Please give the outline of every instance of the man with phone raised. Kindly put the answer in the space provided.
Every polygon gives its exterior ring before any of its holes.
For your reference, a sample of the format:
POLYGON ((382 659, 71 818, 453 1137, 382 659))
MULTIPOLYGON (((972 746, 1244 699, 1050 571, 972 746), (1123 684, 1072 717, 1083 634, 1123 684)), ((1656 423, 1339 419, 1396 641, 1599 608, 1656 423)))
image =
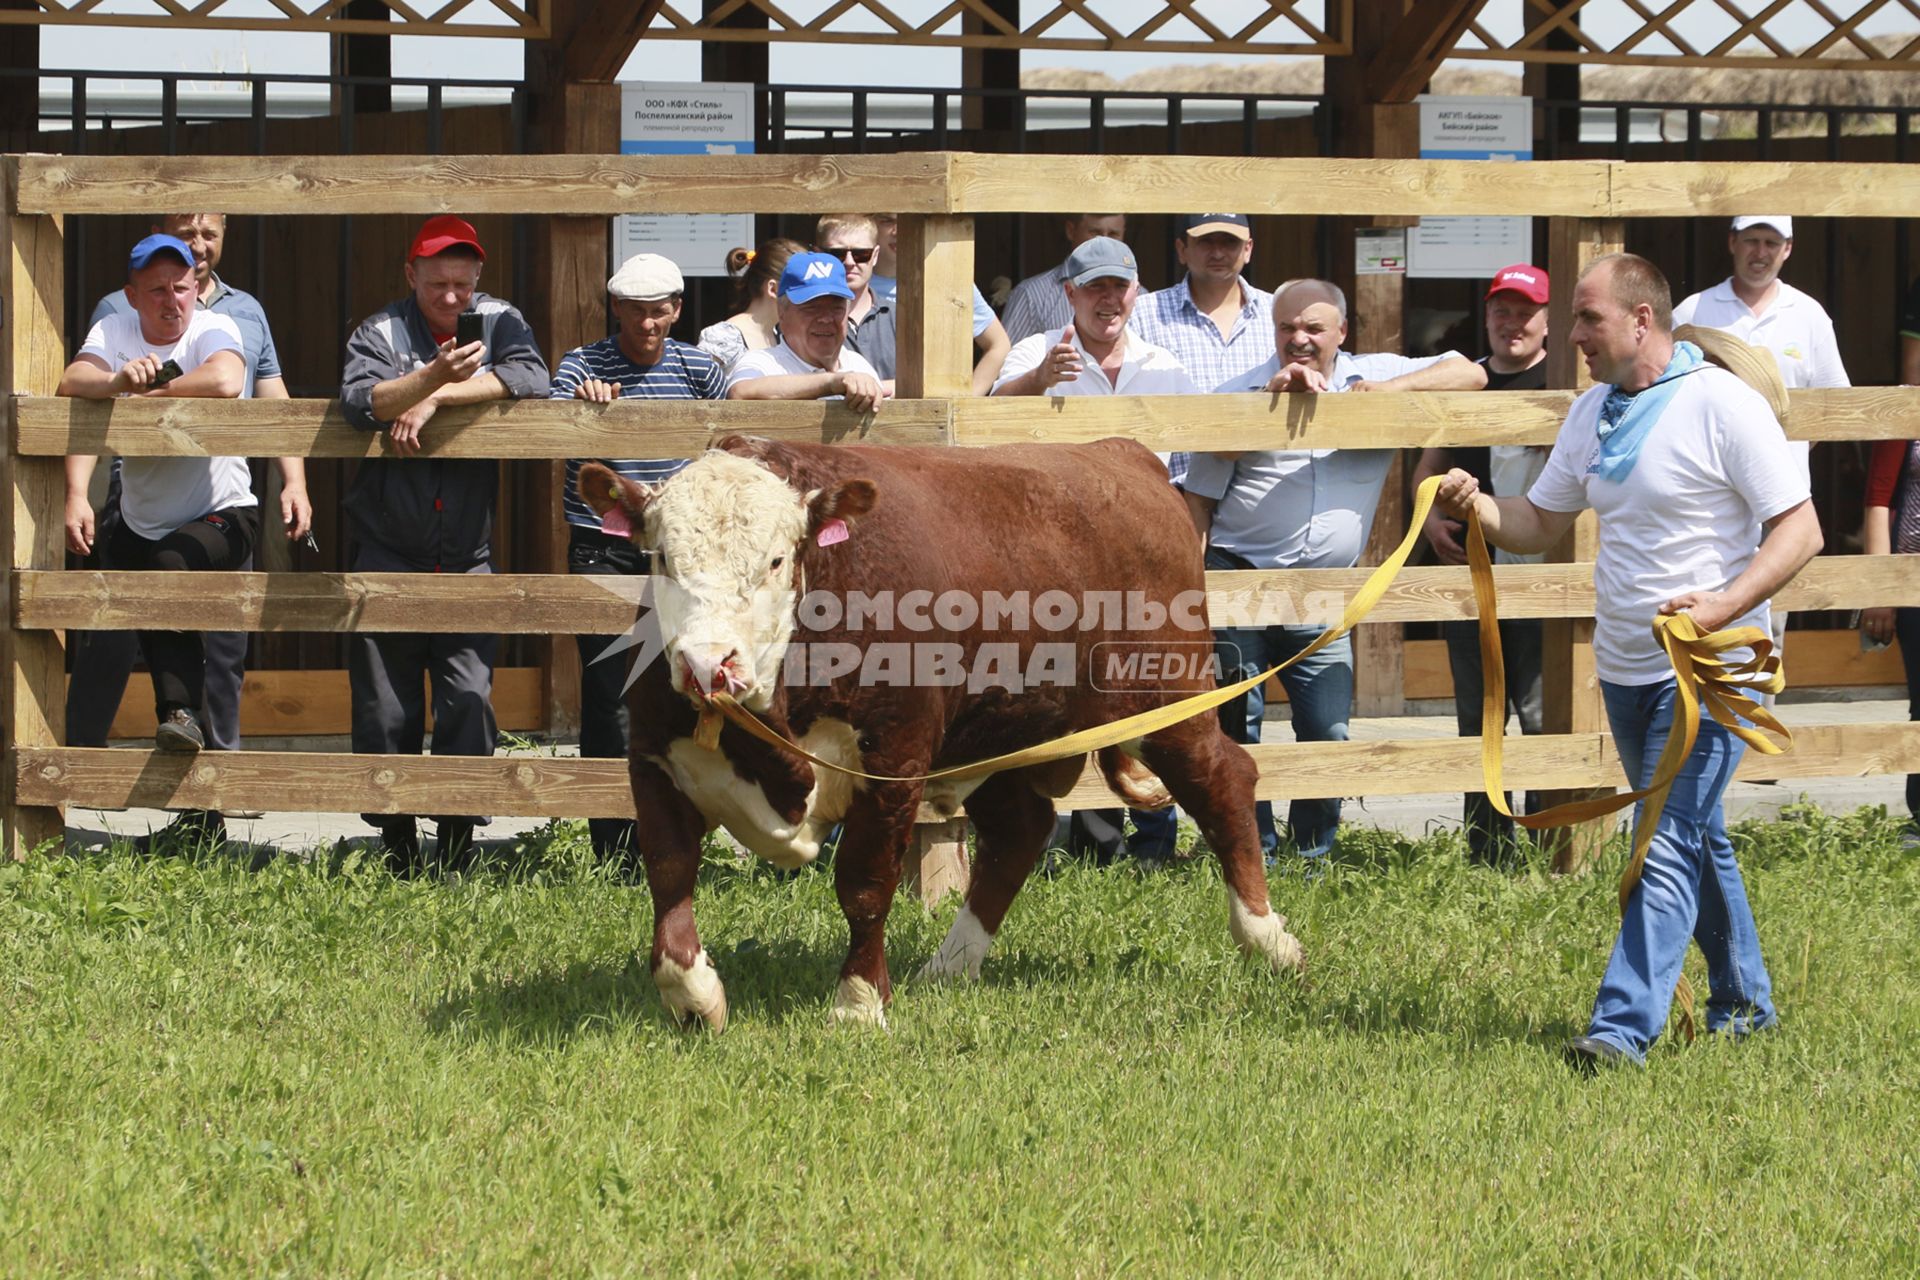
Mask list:
MULTIPOLYGON (((362 461, 345 499, 358 572, 489 573, 499 466, 494 460, 421 457, 421 434, 440 407, 547 395, 550 376, 531 329, 516 308, 477 290, 486 254, 471 224, 444 214, 426 220, 410 247, 404 272, 411 292, 364 321, 348 340, 341 394, 345 416, 357 428, 388 433, 393 456, 362 461)), ((423 675, 432 683, 435 754, 489 756, 495 749, 496 726, 491 703, 491 678, 498 637, 492 634, 354 634, 349 647, 353 749, 358 753, 417 754, 426 734, 423 675)), ((380 829, 389 862, 403 872, 417 865, 419 848, 414 816, 366 815, 380 829)), ((442 862, 459 862, 471 843, 474 817, 436 817, 442 862)))
MULTIPOLYGON (((101 317, 61 378, 56 394, 96 400, 126 396, 236 398, 243 392, 245 375, 241 333, 231 318, 199 307, 193 250, 176 237, 156 233, 139 241, 130 252, 125 294, 133 310, 101 317)), ((127 458, 123 463, 120 520, 112 529, 111 563, 120 568, 158 570, 236 570, 248 559, 258 534, 258 512, 247 461, 238 457, 127 458)), ((207 651, 200 631, 141 631, 140 642, 154 682, 157 719, 156 745, 165 751, 197 751, 206 744, 199 718, 205 695, 207 651)), ((66 460, 66 538, 68 550, 84 557, 94 551, 96 525, 87 490, 96 458, 79 454, 66 460)))

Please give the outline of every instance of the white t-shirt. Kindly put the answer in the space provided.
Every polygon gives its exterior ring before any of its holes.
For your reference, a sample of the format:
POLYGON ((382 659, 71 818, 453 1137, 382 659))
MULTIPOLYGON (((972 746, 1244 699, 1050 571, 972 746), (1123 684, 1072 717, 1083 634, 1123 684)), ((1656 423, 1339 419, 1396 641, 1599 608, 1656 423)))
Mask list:
MULTIPOLYGON (((122 517, 131 532, 155 541, 188 523, 214 511, 257 505, 245 457, 175 458, 125 458, 122 463, 122 517)), ((137 313, 107 314, 90 331, 79 353, 99 358, 114 372, 132 360, 148 354, 175 361, 186 375, 220 351, 231 351, 244 362, 244 352, 238 327, 226 316, 200 307, 195 311, 182 338, 174 344, 154 344, 145 340, 137 313)))
MULTIPOLYGON (((1087 353, 1076 332, 1074 346, 1082 358, 1083 370, 1075 379, 1050 385, 1044 393, 1050 396, 1085 395, 1157 395, 1198 394, 1199 389, 1176 355, 1123 329, 1124 351, 1117 379, 1110 381, 1095 359, 1087 353)), ((1027 336, 1012 347, 994 384, 994 390, 1040 366, 1049 350, 1060 342, 1066 326, 1027 336)))
POLYGON ((1839 352, 1833 323, 1823 307, 1810 296, 1781 280, 1772 303, 1757 317, 1735 293, 1730 279, 1711 289, 1690 296, 1674 307, 1674 324, 1689 324, 1723 330, 1751 344, 1765 348, 1774 354, 1787 388, 1851 387, 1839 352))
MULTIPOLYGON (((729 371, 727 387, 762 377, 815 374, 828 371, 807 361, 786 342, 782 341, 770 347, 742 354, 729 371)), ((863 373, 883 382, 874 367, 857 350, 843 345, 840 352, 837 371, 863 373)), ((841 399, 845 397, 831 396, 822 399, 841 399)))
MULTIPOLYGON (((1597 475, 1599 410, 1609 388, 1602 383, 1578 398, 1559 434, 1543 473, 1527 495, 1536 506, 1554 512, 1575 512, 1591 506, 1599 516, 1599 545, 1594 577, 1596 596, 1595 664, 1600 679, 1621 685, 1645 685, 1668 678, 1672 667, 1652 636, 1651 620, 1665 601, 1693 590, 1722 590, 1748 567, 1761 540, 1762 523, 1810 498, 1806 455, 1791 448, 1765 399, 1729 372, 1712 367, 1685 377, 1646 437, 1633 470, 1621 484, 1597 475)), ((1769 605, 1765 602, 1726 625, 1770 629, 1769 605)))

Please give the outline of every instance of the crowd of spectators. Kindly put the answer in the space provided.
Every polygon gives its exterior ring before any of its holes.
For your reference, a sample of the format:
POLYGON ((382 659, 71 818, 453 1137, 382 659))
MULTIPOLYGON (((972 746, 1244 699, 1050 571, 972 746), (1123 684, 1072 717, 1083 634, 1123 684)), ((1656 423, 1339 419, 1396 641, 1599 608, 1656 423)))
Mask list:
MULTIPOLYGON (((438 407, 513 398, 823 399, 879 411, 894 393, 899 293, 894 215, 852 213, 820 217, 809 244, 781 237, 729 255, 734 311, 688 344, 673 338, 686 289, 679 265, 653 254, 628 259, 606 284, 615 333, 547 362, 519 310, 479 289, 487 254, 472 226, 453 216, 427 219, 407 252, 404 295, 360 324, 347 343, 340 398, 350 423, 389 435, 391 450, 359 466, 345 501, 356 571, 490 573, 498 469, 492 462, 415 455, 438 407)), ((1061 264, 1014 284, 1000 315, 974 290, 975 393, 997 395, 1145 395, 1544 388, 1548 274, 1524 262, 1497 273, 1484 292, 1485 359, 1347 351, 1348 299, 1328 280, 1286 280, 1270 293, 1252 282, 1255 240, 1245 215, 1204 212, 1177 220, 1173 252, 1183 272, 1169 288, 1144 290, 1123 214, 1082 213, 1064 219, 1061 264)), ((258 303, 217 275, 226 219, 217 213, 165 216, 129 255, 126 289, 102 299, 61 395, 286 396, 268 320, 258 303)), ((1348 568, 1361 561, 1394 451, 1350 449, 1165 455, 1170 482, 1181 488, 1212 569, 1348 568)), ((95 458, 68 460, 67 534, 70 551, 118 568, 247 569, 264 530, 244 458, 119 461, 97 517, 89 497, 95 458)), ((497 735, 490 692, 497 636, 480 632, 350 636, 353 748, 368 753, 421 751, 431 703, 434 752, 491 755, 497 735)), ((71 743, 103 744, 135 658, 143 652, 154 681, 157 745, 168 750, 236 749, 245 636, 149 630, 76 636, 67 715, 71 743)), ((1794 243, 1788 216, 1737 217, 1729 230, 1730 278, 1674 306, 1672 321, 1724 329, 1775 352, 1786 386, 1847 386, 1829 318, 1815 301, 1779 278, 1794 243)), ((1300 741, 1344 741, 1354 698, 1353 650, 1343 638, 1282 676, 1300 741)), ((1902 442, 1876 451, 1864 538, 1868 552, 1920 551, 1920 486, 1908 485, 1913 450, 1902 442)), ((1059 841, 1102 862, 1128 855, 1152 863, 1174 854, 1174 814, 1112 810, 1075 813, 1059 841)), ((613 638, 581 636, 581 752, 603 758, 626 753, 619 664, 595 662, 613 638)), ((1465 469, 1486 493, 1517 498, 1538 485, 1548 449, 1426 450, 1413 479, 1465 469)), ((570 573, 641 575, 651 566, 625 533, 609 533, 573 492, 574 459, 564 501, 570 573)), ((1325 855, 1338 836, 1339 801, 1294 801, 1283 825, 1262 803, 1259 826, 1268 857, 1325 855)), ((1508 701, 1525 733, 1541 731, 1541 624, 1502 623, 1508 701)), ((1235 680, 1298 653, 1320 628, 1292 624, 1218 632, 1221 677, 1235 680)), ((1445 627, 1461 734, 1481 730, 1479 649, 1472 623, 1445 627)), ((1484 796, 1467 796, 1463 815, 1474 858, 1501 863, 1514 851, 1513 827, 1484 796)), ((1920 610, 1866 610, 1862 633, 1875 642, 1899 635, 1914 690, 1920 684, 1920 610)), ((280 537, 306 538, 312 517, 300 458, 280 459, 280 537)), ((413 816, 368 815, 396 867, 418 866, 421 842, 413 816)), ((1268 717, 1258 689, 1221 708, 1222 727, 1239 742, 1259 742, 1268 717)), ((1441 563, 1463 563, 1460 523, 1436 509, 1423 532, 1441 563)), ((607 860, 634 856, 633 823, 595 819, 592 845, 607 860)), ((435 815, 441 856, 454 861, 472 841, 477 815, 435 815)), ((652 484, 674 474, 679 460, 602 460, 626 477, 652 484)), ((224 835, 220 814, 184 813, 168 832, 200 839, 224 835)), ((1912 377, 1920 378, 1920 287, 1905 323, 1912 377)), ((1503 563, 1538 557, 1501 549, 1503 563)), ((1920 775, 1908 799, 1920 815, 1920 775)))

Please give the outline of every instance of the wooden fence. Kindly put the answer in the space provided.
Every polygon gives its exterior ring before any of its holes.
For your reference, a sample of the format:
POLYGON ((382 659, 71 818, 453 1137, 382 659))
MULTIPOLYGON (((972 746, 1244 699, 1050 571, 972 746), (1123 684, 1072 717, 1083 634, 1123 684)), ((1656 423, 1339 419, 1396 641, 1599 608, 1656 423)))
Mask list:
MULTIPOLYGON (((465 630, 484 615, 504 634, 614 633, 630 625, 632 608, 593 582, 561 575, 187 574, 65 571, 63 455, 378 457, 387 439, 349 428, 331 401, 71 401, 50 397, 65 362, 62 216, 211 207, 237 214, 519 213, 599 217, 630 211, 800 213, 883 207, 901 211, 900 398, 866 419, 835 403, 522 402, 440 412, 426 446, 437 457, 696 456, 718 432, 943 446, 1080 441, 1125 433, 1160 451, 1551 443, 1574 393, 969 400, 972 213, 1060 211, 1089 203, 1129 213, 1172 213, 1206 205, 1257 213, 1382 217, 1523 213, 1551 218, 1551 273, 1569 284, 1585 261, 1620 244, 1620 218, 1766 210, 1809 217, 1904 216, 1920 198, 1920 168, 1899 165, 1546 162, 1494 165, 1460 162, 918 153, 892 156, 597 157, 7 157, 5 171, 6 244, 0 386, 10 389, 0 556, 10 623, 0 639, 5 754, 0 799, 6 847, 16 857, 61 834, 62 804, 594 817, 632 812, 621 761, 244 752, 185 754, 62 747, 63 629, 174 626, 256 631, 465 630)), ((1503 616, 1549 619, 1548 734, 1511 743, 1506 778, 1515 789, 1612 790, 1620 771, 1606 733, 1591 658, 1593 520, 1587 515, 1551 564, 1497 568, 1503 616)), ((1476 790, 1481 775, 1473 740, 1255 746, 1264 799, 1476 790)), ((1747 756, 1740 777, 1786 779, 1920 770, 1920 726, 1901 723, 1803 729, 1786 757, 1747 756)), ((1811 441, 1920 437, 1920 390, 1795 391, 1790 435, 1811 441)), ((1816 560, 1777 600, 1789 610, 1920 604, 1920 561, 1836 556, 1816 560)), ((1305 593, 1351 590, 1361 571, 1210 572, 1210 599, 1244 598, 1259 621, 1292 621, 1305 593)), ((1372 616, 1383 623, 1472 617, 1466 569, 1408 569, 1372 616)), ((1065 800, 1074 807, 1111 806, 1112 796, 1090 779, 1065 800)), ((1565 286, 1556 293, 1552 330, 1569 332, 1565 286)), ((1559 380, 1572 384, 1570 348, 1557 357, 1559 380)))

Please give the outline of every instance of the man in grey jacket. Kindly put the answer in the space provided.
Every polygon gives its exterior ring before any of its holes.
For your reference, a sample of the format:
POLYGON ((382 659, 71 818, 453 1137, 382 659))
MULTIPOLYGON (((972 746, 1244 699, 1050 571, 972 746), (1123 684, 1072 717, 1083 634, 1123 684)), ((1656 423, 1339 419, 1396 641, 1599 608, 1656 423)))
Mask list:
MULTIPOLYGON (((341 396, 346 417, 358 428, 389 433, 394 457, 362 461, 347 496, 346 509, 356 548, 355 572, 489 573, 499 463, 491 460, 420 458, 421 436, 440 407, 547 395, 550 374, 529 326, 515 307, 477 291, 485 253, 472 226, 453 216, 429 218, 411 245, 405 271, 411 294, 365 320, 348 341, 341 396), (468 311, 479 315, 480 341, 457 342, 461 316, 468 311)), ((496 724, 489 694, 498 636, 490 634, 353 634, 349 651, 353 749, 361 753, 418 753, 424 741, 423 674, 432 680, 435 754, 489 756, 495 748, 496 724)), ((420 854, 414 816, 366 815, 379 828, 390 863, 403 872, 415 868, 420 854)), ((442 862, 459 862, 470 848, 475 817, 436 817, 442 862)))

